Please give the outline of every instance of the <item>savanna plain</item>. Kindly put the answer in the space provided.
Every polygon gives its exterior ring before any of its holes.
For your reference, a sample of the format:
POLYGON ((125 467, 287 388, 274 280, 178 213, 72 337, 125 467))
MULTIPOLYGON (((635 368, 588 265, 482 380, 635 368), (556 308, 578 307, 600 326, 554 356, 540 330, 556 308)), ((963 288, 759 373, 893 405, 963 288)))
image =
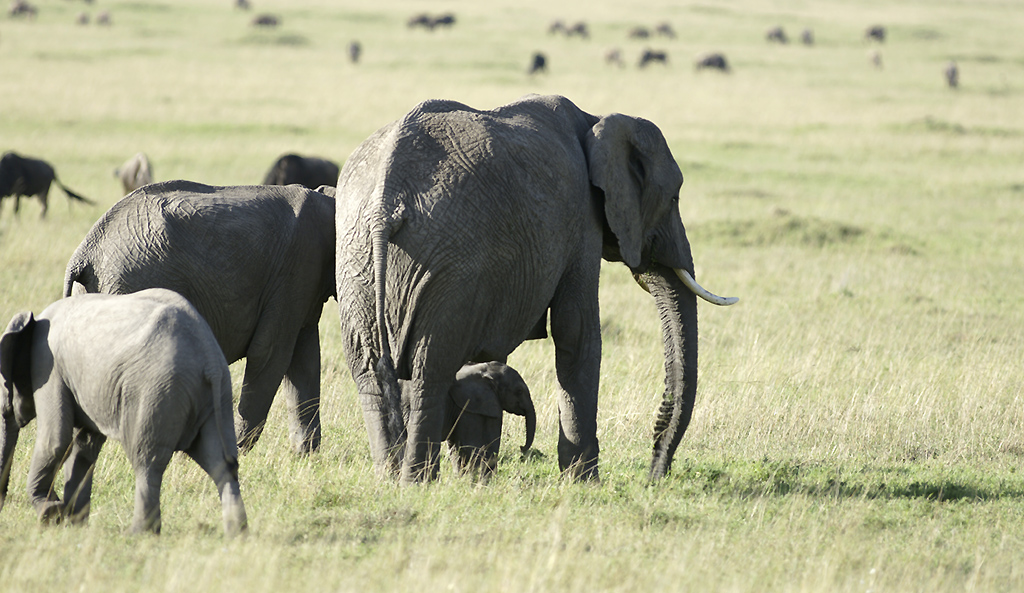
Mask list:
POLYGON ((701 283, 716 293, 742 297, 736 307, 700 307, 700 379, 695 414, 667 479, 647 484, 653 420, 664 382, 660 329, 653 303, 620 264, 604 264, 601 289, 603 356, 600 399, 601 484, 577 484, 561 479, 557 466, 556 384, 551 341, 526 342, 509 359, 531 386, 538 409, 537 454, 521 460, 522 425, 506 418, 500 469, 485 487, 443 468, 439 482, 407 489, 375 476, 351 377, 342 357, 337 305, 329 300, 322 319, 323 450, 303 458, 290 453, 283 404, 276 403, 260 444, 241 459, 241 484, 251 526, 247 538, 224 540, 215 488, 201 469, 183 457, 173 460, 163 485, 163 535, 130 538, 133 478, 119 445, 110 442, 97 464, 91 521, 84 527, 40 527, 23 491, 35 424, 23 433, 0 523, 0 591, 383 591, 1019 591, 1024 589, 1024 40, 1024 13, 1016 1, 965 0, 536 2, 253 0, 253 12, 238 11, 229 0, 39 1, 36 19, 0 18, 0 148, 49 160, 64 183, 98 204, 69 204, 54 187, 46 220, 34 200, 0 203, 0 321, 23 309, 38 312, 60 296, 64 264, 92 224, 123 193, 111 170, 139 150, 149 154, 157 180, 186 179, 219 185, 258 183, 276 156, 291 151, 344 161, 359 142, 424 99, 446 98, 489 109, 531 92, 563 94, 590 113, 620 112, 648 118, 661 128, 685 176, 680 202, 701 283), (405 26, 410 16, 424 12, 456 14, 455 26, 430 32, 405 26), (725 53, 732 72, 694 71, 693 57, 709 49, 725 53), (589 24, 588 40, 547 33, 555 19, 589 24), (677 37, 628 38, 630 28, 670 22, 677 37), (75 25, 77 13, 110 11, 112 25, 75 25), (646 47, 667 51, 668 63, 636 67, 646 47), (260 11, 280 16, 277 28, 257 29, 248 23, 260 11), (960 88, 948 88, 941 72, 951 59, 960 67, 960 88), (526 74, 534 50, 547 55, 547 73, 526 74), (765 31, 783 25, 791 43, 769 44, 765 31), (863 39, 872 24, 887 26, 884 44, 863 39), (348 44, 357 39, 364 50, 358 65, 349 62, 348 44), (604 54, 619 47, 626 65, 606 65, 604 54), (813 47, 796 39, 803 28, 814 30, 813 47))

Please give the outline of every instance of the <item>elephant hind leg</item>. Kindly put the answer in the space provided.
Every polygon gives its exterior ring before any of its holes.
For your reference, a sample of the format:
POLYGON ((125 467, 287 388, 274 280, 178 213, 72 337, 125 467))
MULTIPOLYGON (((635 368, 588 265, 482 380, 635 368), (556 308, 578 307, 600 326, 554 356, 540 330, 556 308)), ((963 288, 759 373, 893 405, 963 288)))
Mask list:
POLYGON ((298 335, 290 364, 283 378, 280 388, 286 398, 289 415, 289 435, 294 450, 300 455, 314 452, 319 449, 321 438, 320 402, 320 345, 317 325, 303 327, 298 335))
MULTIPOLYGON (((261 339, 254 338, 246 355, 245 370, 238 406, 239 420, 236 430, 239 449, 244 452, 251 450, 261 436, 273 399, 292 360, 294 341, 284 340, 272 347, 266 346, 260 347, 261 339)), ((265 336, 268 332, 260 332, 265 336)))
POLYGON ((133 461, 136 480, 135 503, 133 521, 130 531, 134 534, 149 531, 155 534, 159 534, 161 530, 160 496, 163 475, 174 451, 169 447, 155 447, 147 451, 141 451, 133 461))
POLYGON ((247 530, 247 518, 239 487, 237 455, 231 451, 225 451, 225 446, 231 448, 231 444, 224 442, 215 421, 212 418, 201 427, 199 434, 193 444, 185 452, 214 480, 222 506, 222 510, 225 533, 229 537, 237 535, 247 530))
POLYGON ((64 466, 65 479, 64 490, 65 515, 70 522, 78 524, 87 522, 89 518, 94 467, 106 439, 104 435, 79 428, 75 433, 71 452, 64 466))

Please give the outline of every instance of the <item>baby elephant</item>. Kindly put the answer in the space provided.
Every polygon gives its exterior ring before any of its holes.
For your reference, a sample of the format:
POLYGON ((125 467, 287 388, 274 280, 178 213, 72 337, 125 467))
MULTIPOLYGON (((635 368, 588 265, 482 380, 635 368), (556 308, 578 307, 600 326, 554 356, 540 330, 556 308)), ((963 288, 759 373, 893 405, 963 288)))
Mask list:
POLYGON ((92 468, 107 437, 121 442, 136 475, 135 506, 132 532, 161 531, 160 500, 161 479, 174 451, 183 450, 213 478, 222 502, 225 531, 230 536, 246 530, 247 520, 238 485, 238 456, 233 425, 230 375, 227 363, 207 323, 184 297, 166 289, 151 289, 128 295, 85 294, 56 301, 35 318, 30 312, 17 313, 0 339, 0 410, 2 417, 0 472, 0 509, 6 494, 11 462, 20 429, 34 418, 39 418, 28 481, 28 495, 42 520, 84 522, 88 517, 92 485, 92 468), (52 490, 57 468, 66 455, 63 505, 52 490))
POLYGON ((455 384, 450 388, 446 411, 444 429, 455 470, 459 472, 466 470, 473 472, 479 471, 482 479, 486 481, 495 468, 500 447, 503 411, 526 417, 526 443, 521 449, 524 454, 529 451, 535 436, 536 418, 534 407, 528 387, 517 371, 499 362, 482 363, 466 365, 457 373, 455 384))

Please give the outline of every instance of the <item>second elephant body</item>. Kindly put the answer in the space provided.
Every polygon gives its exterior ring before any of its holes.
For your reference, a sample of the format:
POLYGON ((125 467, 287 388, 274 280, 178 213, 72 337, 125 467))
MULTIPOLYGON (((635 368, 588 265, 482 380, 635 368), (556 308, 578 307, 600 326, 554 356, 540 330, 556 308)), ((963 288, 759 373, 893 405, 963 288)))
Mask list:
POLYGON ((334 293, 334 200, 326 195, 298 186, 242 186, 214 187, 186 181, 170 181, 145 186, 120 200, 95 224, 68 263, 65 280, 65 297, 75 292, 129 293, 153 287, 168 288, 186 297, 207 320, 229 363, 246 357, 245 375, 239 400, 240 423, 237 436, 243 449, 251 448, 260 435, 275 393, 283 385, 290 406, 292 446, 304 453, 319 446, 320 349, 318 327, 323 305, 334 293))

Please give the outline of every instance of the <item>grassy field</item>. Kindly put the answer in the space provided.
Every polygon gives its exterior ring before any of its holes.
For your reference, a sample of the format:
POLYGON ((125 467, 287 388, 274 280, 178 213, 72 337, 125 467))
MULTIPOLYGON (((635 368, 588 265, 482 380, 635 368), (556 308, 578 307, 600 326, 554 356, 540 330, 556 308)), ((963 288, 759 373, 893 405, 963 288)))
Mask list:
POLYGON ((157 180, 181 178, 216 184, 257 183, 278 154, 291 151, 344 160, 363 138, 426 98, 449 98, 487 109, 531 92, 564 94, 590 113, 624 112, 659 124, 686 177, 680 204, 702 284, 717 293, 742 297, 736 308, 701 307, 701 379, 695 416, 667 480, 645 484, 654 412, 663 377, 659 329, 653 305, 621 266, 607 265, 602 280, 601 485, 568 484, 557 475, 554 354, 550 341, 525 344, 510 360, 531 386, 538 408, 538 455, 524 462, 514 455, 523 427, 508 420, 500 471, 486 488, 444 472, 438 484, 403 489, 374 477, 351 378, 342 359, 336 306, 331 300, 322 318, 324 448, 306 459, 289 454, 283 405, 275 404, 265 437, 242 461, 241 481, 252 530, 247 538, 225 542, 213 483, 190 461, 176 458, 164 480, 162 537, 128 538, 134 482, 119 446, 110 444, 98 464, 91 523, 85 528, 41 528, 27 502, 24 487, 34 428, 23 432, 0 525, 0 591, 362 590, 537 591, 1020 591, 1024 577, 1024 255, 1024 14, 1017 3, 995 0, 640 2, 525 2, 254 0, 255 8, 283 18, 277 30, 255 30, 229 0, 99 0, 95 3, 41 0, 36 20, 0 19, 0 148, 48 159, 68 186, 98 201, 98 206, 68 205, 55 187, 45 221, 32 200, 14 217, 9 199, 0 203, 0 324, 21 309, 39 311, 59 296, 65 262, 94 221, 121 196, 111 170, 139 150, 149 153, 157 180), (405 20, 424 10, 457 14, 455 28, 432 32, 406 29, 405 20), (733 73, 693 72, 692 57, 709 49, 727 53, 733 73), (817 44, 768 45, 763 33, 778 24, 793 38, 812 27, 817 44), (546 34, 553 19, 589 22, 588 41, 546 34), (671 22, 679 37, 630 40, 629 28, 671 22), (638 55, 646 46, 667 50, 670 63, 637 69, 638 55), (77 13, 110 10, 113 26, 74 25, 77 13), (960 64, 961 88, 947 89, 941 71, 951 58, 960 64), (547 54, 549 72, 531 77, 525 73, 533 50, 547 54), (888 26, 885 44, 867 43, 862 31, 876 22, 888 26), (607 66, 602 57, 613 46, 622 49, 627 67, 607 66), (347 45, 355 39, 365 48, 359 65, 348 62, 347 45), (867 54, 877 48, 884 67, 873 68, 867 54))

